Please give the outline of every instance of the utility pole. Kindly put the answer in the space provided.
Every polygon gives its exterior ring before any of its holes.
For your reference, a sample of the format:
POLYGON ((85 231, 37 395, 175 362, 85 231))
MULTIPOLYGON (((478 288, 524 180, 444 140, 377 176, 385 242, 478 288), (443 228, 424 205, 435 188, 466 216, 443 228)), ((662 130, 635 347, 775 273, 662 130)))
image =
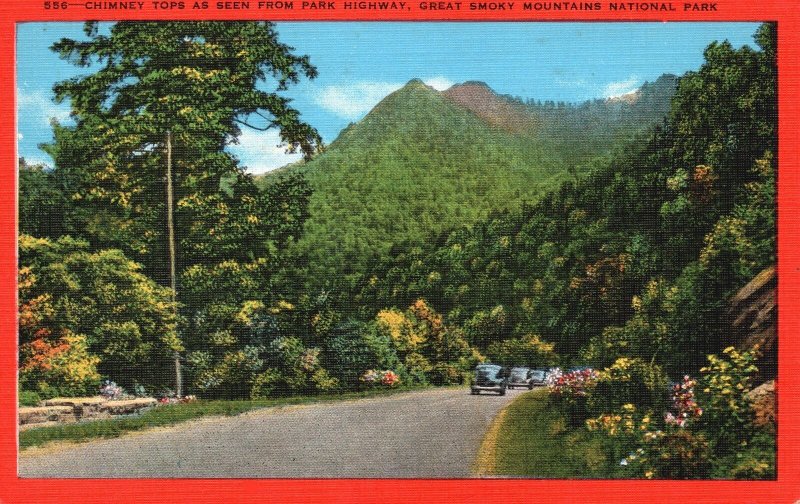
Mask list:
MULTIPOLYGON (((172 139, 171 130, 166 133, 166 153, 167 157, 166 180, 166 209, 167 219, 170 272, 170 284, 173 304, 176 314, 176 322, 177 320, 177 298, 176 275, 176 251, 173 216, 173 194, 172 171, 172 139)), ((182 376, 179 352, 174 351, 176 394, 178 398, 182 398, 182 376)))

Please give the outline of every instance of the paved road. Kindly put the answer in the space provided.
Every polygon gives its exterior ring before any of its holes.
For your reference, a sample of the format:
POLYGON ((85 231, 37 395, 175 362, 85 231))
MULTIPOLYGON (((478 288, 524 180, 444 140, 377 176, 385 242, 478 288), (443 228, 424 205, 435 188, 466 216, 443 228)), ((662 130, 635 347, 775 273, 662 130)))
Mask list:
POLYGON ((447 388, 403 393, 390 396, 341 402, 259 410, 234 417, 206 419, 114 439, 97 441, 42 453, 23 452, 19 461, 20 477, 72 477, 76 478, 133 477, 170 477, 193 478, 207 477, 256 478, 284 477, 425 478, 467 477, 483 436, 496 413, 520 392, 511 391, 504 397, 486 394, 471 396, 466 388, 447 388))

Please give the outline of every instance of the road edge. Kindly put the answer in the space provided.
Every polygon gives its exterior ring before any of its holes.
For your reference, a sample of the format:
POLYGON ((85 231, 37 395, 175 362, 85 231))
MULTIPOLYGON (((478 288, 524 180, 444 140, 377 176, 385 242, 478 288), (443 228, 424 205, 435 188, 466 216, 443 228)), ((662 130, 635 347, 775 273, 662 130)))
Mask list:
POLYGON ((495 416, 482 441, 476 457, 473 463, 471 472, 474 477, 482 477, 493 476, 496 471, 496 445, 501 426, 504 421, 508 407, 519 398, 515 398, 504 406, 495 416))

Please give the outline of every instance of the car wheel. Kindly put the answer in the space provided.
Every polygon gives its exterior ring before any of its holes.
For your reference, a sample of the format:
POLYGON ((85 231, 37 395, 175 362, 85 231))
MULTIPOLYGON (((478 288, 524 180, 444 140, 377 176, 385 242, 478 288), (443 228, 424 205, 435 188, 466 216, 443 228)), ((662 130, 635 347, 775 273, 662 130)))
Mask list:
POLYGON ((528 386, 529 390, 532 390, 533 388, 533 384, 532 383, 528 385, 530 386, 528 386))
POLYGON ((502 396, 504 396, 506 394, 506 390, 507 389, 503 388, 499 391, 499 395, 502 396))

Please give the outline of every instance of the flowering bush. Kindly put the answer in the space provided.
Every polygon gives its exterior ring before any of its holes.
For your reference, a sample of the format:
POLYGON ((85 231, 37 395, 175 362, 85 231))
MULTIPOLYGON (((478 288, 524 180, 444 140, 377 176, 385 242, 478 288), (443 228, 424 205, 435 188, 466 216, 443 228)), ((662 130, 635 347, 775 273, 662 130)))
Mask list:
POLYGON ((596 385, 598 376, 597 371, 589 368, 562 373, 556 377, 552 374, 548 383, 548 388, 551 395, 568 400, 580 397, 586 397, 596 385))
POLYGON ((366 384, 375 386, 376 385, 381 385, 389 387, 395 387, 400 381, 399 376, 394 372, 390 370, 380 371, 371 369, 366 371, 361 377, 360 380, 366 384))
POLYGON ((37 391, 44 399, 58 395, 88 395, 97 389, 100 378, 97 368, 100 359, 89 352, 87 337, 64 330, 60 339, 48 339, 49 330, 43 329, 46 334, 20 346, 20 384, 27 390, 37 391))
POLYGON ((596 385, 598 375, 596 371, 590 368, 566 372, 559 375, 551 374, 548 384, 548 388, 551 400, 559 406, 567 417, 571 425, 576 426, 582 424, 589 415, 587 404, 587 398, 596 385))
POLYGON ((632 468, 637 475, 647 478, 674 479, 692 479, 708 477, 711 469, 711 453, 708 442, 702 433, 696 434, 690 430, 679 428, 671 428, 664 430, 646 431, 641 437, 641 441, 636 450, 623 459, 620 465, 627 465, 632 468))
POLYGON ((674 425, 681 428, 685 427, 703 414, 703 409, 699 406, 695 400, 694 388, 697 383, 686 374, 680 383, 673 385, 672 402, 672 410, 665 414, 664 421, 666 425, 674 425))
POLYGON ((586 428, 591 432, 597 433, 601 445, 609 461, 618 461, 622 457, 620 465, 625 466, 639 456, 641 451, 638 447, 641 443, 642 438, 651 425, 651 414, 647 412, 638 412, 635 405, 629 403, 624 405, 617 411, 613 413, 604 413, 595 418, 586 420, 586 428))
POLYGON ((553 387, 563 374, 562 369, 558 367, 554 367, 549 369, 546 373, 545 380, 545 384, 549 389, 553 387))
POLYGON ((667 394, 667 378, 659 366, 646 362, 639 358, 621 357, 608 367, 597 372, 596 384, 588 405, 592 414, 616 410, 626 404, 635 404, 638 408, 660 410, 666 406, 667 394))
POLYGON ((124 389, 112 381, 106 380, 100 388, 100 395, 104 398, 108 400, 119 400, 124 398, 128 396, 124 389))
POLYGON ((390 370, 384 371, 381 379, 381 383, 386 386, 392 387, 399 383, 400 380, 397 374, 390 370))
MULTIPOLYGON (((739 352, 732 348, 726 348, 722 357, 709 356, 709 366, 701 370, 705 376, 697 382, 688 375, 672 387, 671 402, 663 417, 651 417, 650 411, 639 417, 633 404, 625 404, 617 413, 605 413, 586 421, 587 430, 601 436, 599 440, 608 460, 629 475, 651 478, 668 478, 672 479, 705 478, 766 479, 775 477, 775 450, 774 435, 767 429, 759 429, 754 423, 754 416, 749 394, 752 373, 756 372, 754 352, 739 352), (704 387, 700 393, 695 393, 698 386, 704 387)), ((602 387, 596 386, 593 393, 598 394, 602 387)))
POLYGON ((168 396, 162 397, 158 400, 159 405, 181 404, 193 402, 197 400, 196 396, 192 395, 188 395, 180 398, 172 396, 168 396))
POLYGON ((700 394, 707 413, 704 422, 706 429, 713 435, 711 440, 717 450, 723 453, 736 451, 739 445, 746 444, 748 439, 754 434, 754 414, 749 393, 752 387, 752 375, 758 370, 754 363, 758 355, 757 350, 746 352, 739 352, 733 347, 728 347, 723 352, 723 356, 708 355, 708 365, 700 370, 704 375, 701 380, 702 392, 700 394))
POLYGON ((587 430, 601 435, 599 440, 610 464, 617 465, 626 475, 650 478, 673 478, 681 479, 707 477, 710 467, 710 453, 708 443, 702 434, 696 434, 673 423, 667 425, 662 429, 657 429, 651 411, 638 412, 635 405, 629 403, 624 405, 615 413, 607 413, 586 421, 587 430))

